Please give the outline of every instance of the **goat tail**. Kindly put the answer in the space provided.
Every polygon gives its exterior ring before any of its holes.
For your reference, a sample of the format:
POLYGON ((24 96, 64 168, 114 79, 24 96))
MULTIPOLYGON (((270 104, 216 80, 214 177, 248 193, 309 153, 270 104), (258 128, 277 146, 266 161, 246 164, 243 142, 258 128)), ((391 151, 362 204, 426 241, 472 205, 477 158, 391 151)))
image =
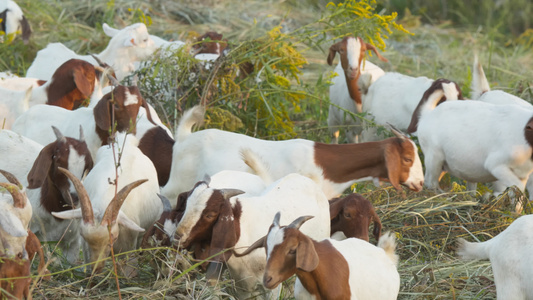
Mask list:
POLYGON ((378 247, 383 249, 389 258, 394 264, 396 266, 398 266, 399 258, 395 251, 396 249, 396 238, 395 234, 389 231, 385 233, 379 238, 378 247))
POLYGON ((478 243, 474 242, 475 243, 468 242, 460 237, 457 242, 457 247, 456 251, 457 255, 463 259, 488 259, 489 255, 490 241, 482 242, 478 243))
POLYGON ((248 148, 242 148, 240 151, 242 159, 255 175, 259 176, 265 183, 267 185, 273 182, 269 172, 268 166, 252 149, 248 148))
POLYGON ((192 129, 194 125, 198 126, 202 126, 204 123, 205 107, 201 105, 197 105, 184 112, 184 113, 180 120, 176 133, 175 138, 176 142, 183 141, 186 137, 192 133, 192 129))
POLYGON ((477 53, 474 57, 474 64, 472 70, 471 93, 471 99, 476 100, 480 98, 483 93, 490 91, 490 87, 482 66, 480 62, 479 64, 477 53))

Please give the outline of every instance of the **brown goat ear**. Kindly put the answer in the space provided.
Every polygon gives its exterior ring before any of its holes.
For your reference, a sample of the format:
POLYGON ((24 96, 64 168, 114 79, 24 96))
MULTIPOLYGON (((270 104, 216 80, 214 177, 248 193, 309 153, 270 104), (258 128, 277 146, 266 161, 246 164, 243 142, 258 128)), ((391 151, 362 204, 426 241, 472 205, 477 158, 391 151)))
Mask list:
MULTIPOLYGON (((209 256, 212 256, 228 248, 235 246, 237 240, 235 222, 234 218, 233 211, 229 202, 225 201, 221 208, 218 218, 213 228, 212 236, 210 246, 209 256)), ((214 261, 218 261, 220 262, 229 260, 232 254, 232 251, 226 251, 226 252, 213 258, 214 261)))
POLYGON ((94 116, 97 127, 107 132, 111 127, 110 105, 111 97, 111 92, 103 96, 103 97, 97 104, 93 109, 94 116))
POLYGON ((335 198, 329 201, 330 216, 330 220, 332 220, 342 213, 343 207, 344 206, 343 203, 342 198, 335 198))
POLYGON ((94 71, 92 72, 88 71, 93 74, 85 74, 84 70, 77 68, 76 70, 75 68, 73 75, 74 81, 78 90, 82 93, 84 97, 88 98, 90 97, 92 93, 94 88, 94 71), (90 78, 90 77, 93 77, 92 84, 90 78))
POLYGON ((338 43, 337 43, 330 46, 329 51, 329 53, 327 58, 327 62, 330 67, 333 63, 333 61, 338 50, 338 43))
POLYGON ((314 246, 310 238, 306 237, 301 239, 298 245, 296 253, 296 267, 306 272, 310 272, 316 269, 318 265, 319 261, 318 255, 314 246))
POLYGON ((379 217, 375 211, 374 209, 373 213, 372 218, 374 222, 373 234, 376 240, 376 243, 379 242, 379 239, 381 235, 382 225, 379 217))
POLYGON ((28 184, 28 189, 33 189, 41 187, 48 174, 50 168, 52 163, 53 151, 54 146, 55 148, 55 143, 51 143, 43 148, 39 154, 27 176, 28 184))
POLYGON ((388 62, 388 59, 384 58, 378 51, 374 45, 368 43, 364 43, 365 47, 366 45, 366 50, 373 51, 381 61, 388 62))
POLYGON ((403 191, 400 186, 401 162, 399 151, 397 145, 393 143, 388 143, 385 149, 385 158, 388 175, 388 179, 393 186, 399 191, 403 191))

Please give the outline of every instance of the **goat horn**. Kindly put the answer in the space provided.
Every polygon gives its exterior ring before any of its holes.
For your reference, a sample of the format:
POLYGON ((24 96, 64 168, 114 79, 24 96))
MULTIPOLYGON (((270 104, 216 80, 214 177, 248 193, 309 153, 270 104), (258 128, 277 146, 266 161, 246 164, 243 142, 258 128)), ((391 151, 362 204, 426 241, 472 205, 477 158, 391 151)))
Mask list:
POLYGON ((96 70, 103 73, 105 70, 102 66, 94 66, 95 70, 96 70))
POLYGON ((222 189, 220 190, 219 190, 223 197, 227 200, 232 197, 238 195, 245 193, 244 191, 237 189, 222 189))
POLYGON ((266 236, 263 236, 246 249, 245 251, 239 254, 234 250, 233 249, 233 254, 237 257, 241 257, 247 255, 256 249, 260 248, 265 247, 266 240, 266 236))
POLYGON ((107 74, 107 76, 113 86, 117 86, 121 84, 120 83, 116 78, 109 74, 107 74))
POLYGON ((209 186, 209 185, 211 181, 211 179, 210 175, 206 174, 205 174, 203 179, 204 183, 205 181, 208 186, 209 186))
POLYGON ((407 139, 405 138, 409 138, 406 135, 394 126, 391 124, 387 122, 387 124, 390 128, 394 135, 400 138, 407 139))
POLYGON ((280 225, 280 217, 281 213, 279 212, 277 212, 274 218, 272 225, 277 226, 275 227, 279 227, 280 225))
POLYGON ((291 228, 299 229, 304 223, 310 219, 314 218, 314 216, 301 216, 295 220, 290 224, 286 227, 291 228))
POLYGON ((59 129, 54 126, 51 126, 57 139, 57 142, 65 142, 66 138, 65 137, 61 132, 59 129))
POLYGON ((13 206, 17 208, 24 208, 26 203, 26 198, 20 190, 18 186, 16 184, 10 183, 0 183, 0 187, 2 187, 6 189, 11 195, 13 199, 13 206))
POLYGON ((133 86, 137 86, 138 81, 139 79, 137 74, 135 74, 132 80, 132 84, 133 86))
POLYGON ((85 140, 83 129, 82 125, 80 125, 80 127, 79 132, 80 132, 79 136, 79 140, 80 142, 84 142, 85 140))
POLYGON ((100 65, 98 66, 105 67, 106 67, 107 64, 106 64, 99 59, 95 54, 90 54, 97 62, 100 65))
POLYGON ((138 180, 134 182, 127 185, 120 190, 111 201, 108 206, 101 221, 101 225, 105 225, 104 226, 113 224, 116 220, 118 216, 121 207, 130 192, 135 188, 149 179, 141 179, 143 180, 138 180))
POLYGON ((91 202, 88 195, 86 190, 80 180, 75 176, 68 170, 59 166, 57 169, 70 179, 74 186, 78 194, 79 201, 82 213, 83 223, 94 225, 94 215, 91 202))
POLYGON ((162 202, 164 208, 164 212, 168 212, 172 210, 172 208, 169 199, 164 196, 160 194, 157 194, 160 199, 162 202))
POLYGON ((18 179, 17 179, 15 175, 7 171, 0 169, 0 173, 11 183, 17 185, 20 190, 24 189, 23 188, 23 186, 18 179))

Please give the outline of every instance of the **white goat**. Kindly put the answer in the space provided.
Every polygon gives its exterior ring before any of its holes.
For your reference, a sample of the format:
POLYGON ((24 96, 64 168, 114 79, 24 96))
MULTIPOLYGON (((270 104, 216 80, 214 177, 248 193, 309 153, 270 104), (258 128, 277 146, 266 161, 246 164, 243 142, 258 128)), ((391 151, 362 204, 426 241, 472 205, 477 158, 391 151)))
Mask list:
POLYGON ((425 177, 425 184, 428 188, 437 189, 439 180, 442 172, 447 171, 459 178, 472 182, 492 182, 498 180, 499 184, 494 188, 494 194, 500 194, 504 188, 515 185, 523 191, 529 175, 533 170, 533 162, 531 158, 533 153, 533 112, 516 105, 496 105, 475 101, 447 101, 437 106, 444 94, 445 89, 456 91, 455 83, 445 80, 436 80, 424 95, 414 113, 409 132, 416 132, 418 123, 418 136, 425 159, 426 172, 425 177))
POLYGON ((33 210, 33 216, 31 224, 31 230, 38 235, 42 241, 60 241, 59 245, 69 262, 75 263, 78 258, 80 246, 78 228, 79 222, 70 222, 54 218, 51 213, 70 209, 78 204, 78 196, 74 187, 70 185, 67 178, 57 170, 59 166, 68 169, 78 178, 82 178, 94 165, 81 132, 80 140, 64 137, 58 130, 54 128, 57 140, 44 147, 37 143, 16 133, 6 130, 0 131, 0 151, 3 155, 0 159, 0 168, 9 171, 22 180, 23 185, 28 187, 27 194, 33 210))
POLYGON ((270 177, 275 180, 294 172, 316 179, 321 185, 328 199, 332 198, 342 193, 345 189, 358 180, 369 180, 375 178, 388 179, 397 189, 401 190, 400 183, 417 192, 422 188, 423 180, 422 167, 415 144, 404 135, 396 131, 397 137, 378 142, 359 144, 337 145, 324 144, 302 139, 279 141, 270 141, 253 138, 245 135, 213 129, 208 129, 191 133, 191 126, 203 122, 204 110, 202 106, 196 106, 184 114, 176 131, 176 135, 169 181, 161 191, 175 206, 177 197, 180 193, 191 189, 195 183, 203 178, 205 174, 212 175, 222 170, 248 171, 249 169, 239 154, 242 148, 249 148, 270 166, 269 173, 270 177))
POLYGON ((521 300, 530 299, 533 294, 533 287, 531 284, 531 278, 533 278, 533 273, 531 257, 531 250, 533 247, 533 215, 526 215, 518 218, 505 230, 493 238, 487 241, 478 243, 472 243, 468 242, 463 239, 458 239, 457 254, 464 259, 489 259, 493 269, 497 295, 498 300, 521 300))
POLYGON ((395 253, 396 244, 394 235, 390 233, 385 233, 380 240, 377 247, 361 239, 351 238, 341 241, 328 239, 317 241, 300 231, 300 227, 313 216, 300 217, 287 226, 280 226, 280 214, 278 211, 266 236, 258 240, 243 253, 238 256, 256 253, 255 249, 264 247, 267 254, 267 261, 262 282, 266 288, 273 289, 293 275, 297 276, 294 291, 296 299, 397 299, 400 286, 400 277, 397 269, 398 257, 395 253))
POLYGON ((22 33, 22 37, 25 44, 27 44, 32 31, 29 23, 23 14, 21 9, 14 1, 10 0, 0 0, 0 31, 3 31, 4 33, 0 38, 0 42, 4 42, 7 36, 9 42, 17 33, 22 33))
MULTIPOLYGON (((328 237, 330 233, 329 208, 328 200, 318 185, 310 179, 301 175, 292 173, 271 184, 259 195, 238 195, 244 191, 230 189, 214 189, 206 182, 199 182, 191 192, 188 198, 185 211, 176 231, 184 248, 190 248, 194 246, 195 252, 204 247, 206 254, 197 255, 197 258, 209 257, 229 248, 247 247, 263 235, 270 224, 273 217, 277 212, 282 211, 286 220, 302 213, 317 217, 302 230, 315 238, 322 239, 328 237)), ((261 288, 261 279, 265 264, 265 252, 259 251, 245 257, 233 257, 229 251, 214 257, 208 267, 207 276, 210 280, 215 273, 221 262, 227 263, 231 276, 235 278, 239 299, 249 298, 252 292, 261 288)))
POLYGON ((387 62, 388 60, 381 56, 377 50, 373 45, 366 43, 360 38, 355 38, 350 36, 345 38, 341 41, 332 45, 329 50, 327 61, 331 66, 336 53, 339 53, 340 59, 334 71, 340 76, 333 77, 329 92, 331 105, 329 106, 328 123, 329 129, 333 136, 335 143, 338 143, 339 131, 338 125, 348 125, 353 127, 345 129, 347 139, 349 143, 357 142, 359 133, 361 132, 359 119, 351 117, 348 113, 358 113, 362 112, 362 107, 361 92, 358 85, 358 81, 361 74, 366 74, 364 80, 368 81, 367 85, 371 84, 385 73, 382 69, 368 61, 362 62, 367 50, 373 50, 380 60, 387 62))
MULTIPOLYGON (((112 36, 107 47, 100 54, 96 55, 99 59, 109 65, 115 71, 116 77, 119 81, 134 71, 134 62, 146 59, 153 54, 156 49, 154 42, 149 35, 145 24, 141 23, 137 23, 126 27, 121 30, 114 29, 103 23, 103 30, 108 36, 112 36)), ((69 58, 76 58, 85 60, 95 65, 99 64, 91 55, 80 56, 61 43, 51 43, 45 48, 39 51, 34 61, 27 71, 26 76, 43 80, 50 80, 53 71, 69 58)))
POLYGON ((32 86, 25 91, 14 91, 0 88, 0 94, 2 97, 0 100, 0 129, 11 129, 16 119, 25 112, 29 109, 29 102, 31 98, 32 94, 32 86))
POLYGON ((156 171, 152 163, 137 147, 138 141, 134 136, 123 133, 117 133, 117 144, 114 148, 109 145, 102 146, 98 151, 94 166, 85 179, 83 183, 67 171, 65 173, 73 183, 80 196, 80 208, 52 214, 61 219, 83 219, 80 225, 80 232, 83 239, 83 249, 86 263, 94 262, 93 271, 97 273, 103 268, 103 263, 99 260, 108 257, 110 249, 108 225, 111 225, 111 231, 114 253, 118 253, 136 249, 143 236, 138 234, 149 228, 162 212, 163 208, 160 200, 157 195, 159 189, 156 171), (140 184, 144 184, 137 188, 140 184))
MULTIPOLYGON (((108 143, 109 133, 113 124, 116 124, 116 131, 123 132, 134 128, 140 106, 147 108, 147 104, 136 86, 127 87, 123 86, 117 86, 114 90, 104 96, 93 109, 89 108, 81 108, 71 111, 59 107, 47 105, 36 105, 32 107, 18 118, 12 126, 12 130, 18 133, 42 144, 47 144, 55 140, 55 136, 49 131, 50 126, 55 126, 66 136, 77 136, 79 127, 81 125, 85 134, 87 145, 94 159, 99 147, 108 143)), ((151 115, 147 113, 148 120, 151 120, 151 115)))

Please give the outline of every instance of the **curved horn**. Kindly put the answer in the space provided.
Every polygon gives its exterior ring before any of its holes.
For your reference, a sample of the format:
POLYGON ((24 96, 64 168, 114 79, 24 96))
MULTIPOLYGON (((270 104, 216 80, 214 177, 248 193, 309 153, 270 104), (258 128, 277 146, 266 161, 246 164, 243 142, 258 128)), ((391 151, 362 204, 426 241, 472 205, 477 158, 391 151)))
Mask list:
POLYGON ((281 213, 279 212, 277 212, 274 218, 272 225, 275 226, 280 227, 280 217, 281 213))
POLYGON ((141 179, 127 185, 121 189, 111 201, 108 206, 101 221, 101 225, 109 225, 113 224, 116 220, 118 216, 121 207, 128 195, 132 190, 144 182, 148 181, 148 179, 141 179))
POLYGON ((105 68, 106 66, 107 68, 107 64, 106 64, 99 59, 95 54, 90 54, 97 62, 99 65, 100 66, 105 68))
POLYGON ((80 131, 79 140, 81 142, 85 142, 85 139, 82 125, 80 125, 79 133, 80 131))
POLYGON ((237 189, 221 189, 220 192, 224 198, 225 199, 227 200, 232 197, 238 195, 245 193, 244 191, 237 189))
POLYGON ((290 224, 286 227, 291 228, 299 229, 304 223, 310 219, 314 218, 314 216, 301 216, 295 220, 290 224))
POLYGON ((210 175, 206 174, 205 174, 203 179, 204 183, 205 181, 208 186, 209 186, 209 185, 211 181, 211 179, 210 175))
POLYGON ((113 86, 117 86, 121 84, 120 83, 116 78, 109 74, 107 74, 107 76, 113 86))
POLYGON ((81 208, 83 221, 85 224, 89 224, 94 225, 94 215, 91 202, 87 193, 81 181, 68 170, 58 166, 58 170, 70 179, 74 186, 78 194, 79 201, 81 208))
POLYGON ((239 254, 233 248, 233 254, 237 257, 241 257, 246 255, 250 253, 256 249, 260 248, 265 247, 266 239, 267 236, 263 236, 263 237, 259 239, 250 246, 243 252, 239 254))
POLYGON ((11 183, 17 185, 20 190, 24 189, 23 188, 23 186, 20 182, 16 177, 16 176, 9 172, 4 170, 0 169, 0 173, 11 183))
POLYGON ((390 129, 394 135, 400 138, 406 139, 407 138, 408 138, 404 133, 391 124, 387 122, 387 124, 390 128, 390 129))
POLYGON ((168 212, 172 210, 172 207, 170 203, 169 199, 164 196, 160 194, 157 194, 163 204, 164 210, 164 212, 168 212))
POLYGON ((57 142, 65 142, 66 138, 57 127, 53 126, 51 126, 57 139, 57 142))
POLYGON ((2 187, 6 189, 11 195, 13 199, 13 206, 17 208, 24 208, 26 203, 26 198, 17 185, 12 183, 0 183, 0 187, 2 187))
POLYGON ((138 82, 139 79, 137 74, 135 74, 132 80, 132 84, 133 86, 137 86, 138 82))

